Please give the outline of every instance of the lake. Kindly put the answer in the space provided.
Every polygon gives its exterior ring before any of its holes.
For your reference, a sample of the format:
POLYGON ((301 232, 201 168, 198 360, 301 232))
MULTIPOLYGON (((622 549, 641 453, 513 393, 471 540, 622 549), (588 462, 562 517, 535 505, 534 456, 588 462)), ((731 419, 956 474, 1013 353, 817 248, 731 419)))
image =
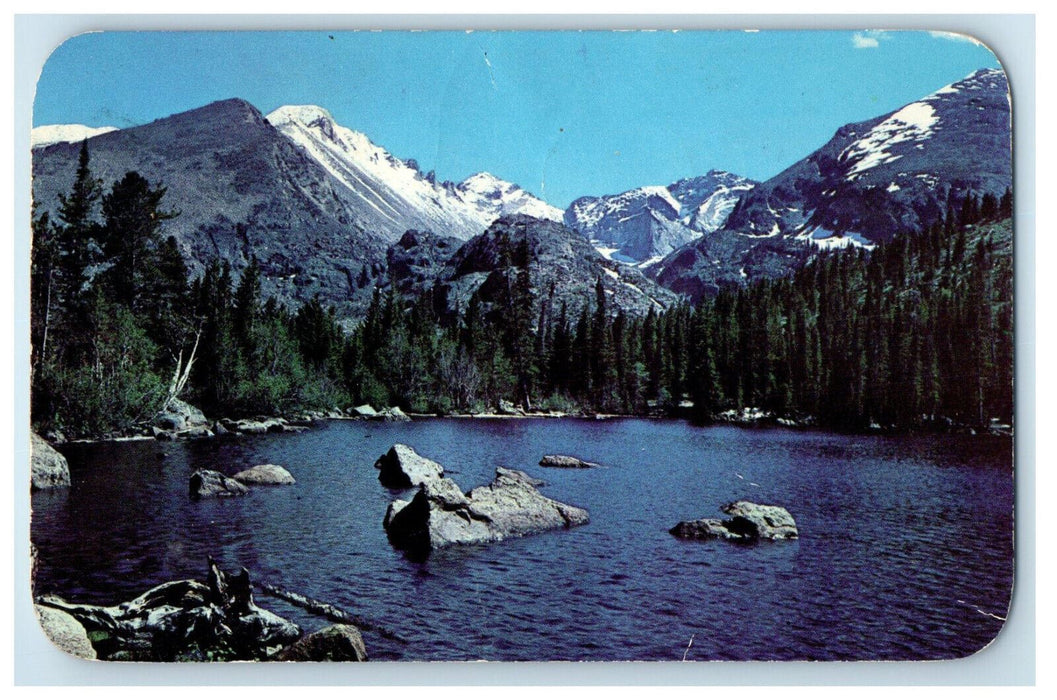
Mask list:
MULTIPOLYGON (((762 659, 875 660, 941 659, 967 656, 983 648, 999 633, 1009 604, 1013 577, 1013 479, 1011 438, 975 436, 858 436, 775 428, 701 427, 677 420, 619 419, 430 419, 398 424, 333 421, 299 434, 230 437, 173 443, 148 441, 61 445, 70 462, 72 487, 33 494, 31 536, 39 551, 38 593, 54 593, 79 602, 115 605, 167 580, 205 577, 207 554, 229 572, 245 565, 253 577, 339 606, 398 634, 401 642, 363 631, 371 660, 665 660, 762 659), (388 543, 381 521, 390 500, 411 494, 382 488, 372 463, 394 443, 404 443, 440 463, 464 491, 492 480, 496 465, 517 468, 546 481, 545 496, 588 509, 592 520, 585 526, 490 544, 437 550, 424 562, 411 561, 388 543), (748 545, 678 540, 667 531, 681 520, 721 516, 720 505, 739 499, 783 505, 797 520, 801 539, 748 545), (257 488, 241 499, 191 501, 187 494, 189 475, 198 467, 232 474, 262 462, 284 465, 298 480, 292 487, 257 488), (542 455, 569 453, 603 465, 597 469, 567 470, 536 467, 542 455)), ((256 602, 312 631, 331 623, 257 591, 256 602)))

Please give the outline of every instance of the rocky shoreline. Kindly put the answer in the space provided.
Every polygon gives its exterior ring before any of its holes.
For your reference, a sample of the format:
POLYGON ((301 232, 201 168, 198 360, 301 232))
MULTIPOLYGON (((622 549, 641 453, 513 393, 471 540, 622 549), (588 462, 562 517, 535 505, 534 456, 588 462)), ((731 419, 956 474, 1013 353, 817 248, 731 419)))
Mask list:
MULTIPOLYGON (((923 416, 920 426, 910 428, 874 423, 858 428, 844 428, 825 425, 814 416, 779 414, 754 407, 730 409, 705 416, 695 413, 691 402, 684 401, 677 407, 664 408, 654 404, 644 413, 603 413, 588 411, 526 410, 502 399, 493 409, 477 412, 416 413, 404 411, 397 406, 376 409, 369 405, 302 411, 286 416, 263 416, 209 419, 197 408, 176 398, 148 423, 141 425, 134 433, 69 440, 76 443, 112 442, 155 439, 160 441, 211 438, 221 436, 304 432, 318 422, 337 420, 396 422, 436 418, 500 420, 521 419, 554 419, 569 418, 603 420, 630 418, 683 418, 706 424, 727 424, 745 427, 779 427, 803 430, 831 430, 844 433, 899 435, 921 433, 942 433, 970 435, 1014 436, 1014 426, 993 419, 986 427, 963 424, 943 416, 923 416)), ((60 431, 49 431, 42 435, 50 444, 61 444, 68 441, 60 431)))
MULTIPOLYGON (((51 594, 35 597, 35 607, 43 632, 63 651, 82 658, 115 661, 368 661, 368 653, 358 626, 344 622, 327 626, 306 635, 297 625, 256 604, 249 572, 243 567, 238 574, 225 574, 210 557, 206 581, 190 580, 171 581, 149 589, 135 599, 112 606, 77 604, 51 594)), ((326 617, 348 620, 352 616, 330 605, 328 610, 315 610, 326 617)), ((280 590, 284 599, 306 598, 280 590)))

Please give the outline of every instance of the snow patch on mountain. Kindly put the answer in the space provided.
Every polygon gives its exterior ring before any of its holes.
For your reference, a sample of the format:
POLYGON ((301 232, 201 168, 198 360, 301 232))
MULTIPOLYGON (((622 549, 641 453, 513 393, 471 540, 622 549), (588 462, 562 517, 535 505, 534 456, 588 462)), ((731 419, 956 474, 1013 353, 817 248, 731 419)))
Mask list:
POLYGON ((804 231, 797 235, 795 239, 811 243, 821 250, 828 250, 845 249, 851 247, 858 247, 868 250, 872 250, 877 246, 861 234, 856 232, 847 232, 840 234, 820 227, 816 227, 804 231))
POLYGON ((894 145, 907 142, 922 142, 930 136, 939 119, 934 108, 924 100, 907 105, 870 130, 865 136, 848 146, 840 155, 840 160, 855 162, 847 172, 847 177, 850 181, 867 170, 902 157, 889 151, 894 145))
POLYGON ((32 129, 30 138, 31 148, 37 148, 59 143, 70 143, 83 141, 84 139, 119 130, 113 126, 91 127, 80 124, 58 124, 56 125, 42 125, 32 129))
POLYGON ((685 223, 694 230, 703 233, 710 233, 721 228, 725 223, 741 195, 753 188, 754 184, 748 182, 729 187, 720 186, 696 209, 692 215, 686 218, 685 223))
POLYGON ((634 264, 661 258, 681 246, 722 227, 739 198, 757 184, 742 177, 714 169, 705 175, 680 180, 666 186, 648 185, 613 195, 578 198, 564 213, 564 223, 590 240, 610 259, 623 260, 634 264))
POLYGON ((381 225, 388 227, 391 237, 398 237, 408 228, 428 229, 465 239, 480 233, 500 216, 521 214, 561 222, 562 211, 547 204, 518 186, 486 173, 478 173, 457 184, 437 181, 432 174, 422 174, 414 160, 401 160, 373 142, 364 134, 339 125, 327 110, 313 105, 292 105, 279 108, 267 116, 268 121, 358 197, 382 219, 381 225))

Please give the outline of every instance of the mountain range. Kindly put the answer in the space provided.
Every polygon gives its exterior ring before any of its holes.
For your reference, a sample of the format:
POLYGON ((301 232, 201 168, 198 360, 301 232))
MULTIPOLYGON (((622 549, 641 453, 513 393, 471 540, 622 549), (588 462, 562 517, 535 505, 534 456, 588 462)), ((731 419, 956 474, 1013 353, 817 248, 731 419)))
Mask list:
POLYGON ((890 113, 842 128, 822 147, 763 183, 718 170, 663 186, 644 186, 615 195, 580 197, 563 212, 516 185, 484 172, 457 183, 442 181, 371 142, 367 136, 337 124, 326 110, 313 106, 284 106, 265 116, 243 99, 225 100, 136 127, 95 133, 75 124, 34 129, 33 194, 39 210, 56 210, 59 193, 68 191, 74 179, 80 139, 88 138, 92 172, 108 185, 132 169, 168 189, 164 203, 181 214, 165 224, 194 270, 219 256, 238 272, 255 256, 261 266, 263 291, 285 302, 318 296, 350 319, 362 314, 377 283, 414 291, 439 283, 457 306, 506 263, 479 270, 499 235, 527 238, 537 252, 530 267, 534 286, 542 289, 563 275, 576 277, 558 290, 558 298, 579 299, 601 278, 617 307, 636 313, 674 303, 679 293, 696 299, 733 284, 787 274, 820 249, 875 245, 918 229, 943 213, 950 202, 969 195, 1000 195, 1011 186, 1010 100, 1005 74, 997 70, 983 70, 890 113))

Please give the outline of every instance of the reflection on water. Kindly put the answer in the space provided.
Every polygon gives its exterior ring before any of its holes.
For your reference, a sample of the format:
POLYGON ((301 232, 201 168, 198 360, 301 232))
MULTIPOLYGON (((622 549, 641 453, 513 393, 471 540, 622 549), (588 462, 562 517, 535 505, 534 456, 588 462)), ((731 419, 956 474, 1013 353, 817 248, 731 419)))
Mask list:
MULTIPOLYGON (((63 446, 71 464, 72 488, 34 494, 32 536, 40 552, 37 591, 102 605, 126 600, 165 580, 204 577, 207 554, 231 571, 245 565, 255 577, 334 604, 395 631, 406 644, 364 632, 372 659, 615 660, 680 660, 693 634, 688 659, 933 659, 966 656, 985 646, 1000 630, 1009 600, 1013 569, 1011 440, 1005 438, 848 436, 776 429, 701 428, 677 420, 437 420, 405 424, 325 423, 306 433, 170 443, 142 442, 63 446), (411 562, 388 545, 381 523, 387 504, 398 494, 379 485, 373 461, 398 441, 443 464, 464 490, 491 481, 496 466, 516 467, 545 480, 544 494, 590 510, 590 525, 496 544, 438 550, 424 562, 411 562), (679 520, 718 516, 721 504, 741 498, 786 506, 798 521, 801 539, 750 546, 676 540, 666 531, 679 520), (190 501, 187 478, 198 467, 232 474, 261 462, 285 465, 299 482, 293 487, 259 488, 243 499, 190 501), (600 469, 562 470, 535 466, 548 453, 573 454, 606 466, 600 469)), ((312 631, 328 622, 258 592, 258 602, 312 631)))

